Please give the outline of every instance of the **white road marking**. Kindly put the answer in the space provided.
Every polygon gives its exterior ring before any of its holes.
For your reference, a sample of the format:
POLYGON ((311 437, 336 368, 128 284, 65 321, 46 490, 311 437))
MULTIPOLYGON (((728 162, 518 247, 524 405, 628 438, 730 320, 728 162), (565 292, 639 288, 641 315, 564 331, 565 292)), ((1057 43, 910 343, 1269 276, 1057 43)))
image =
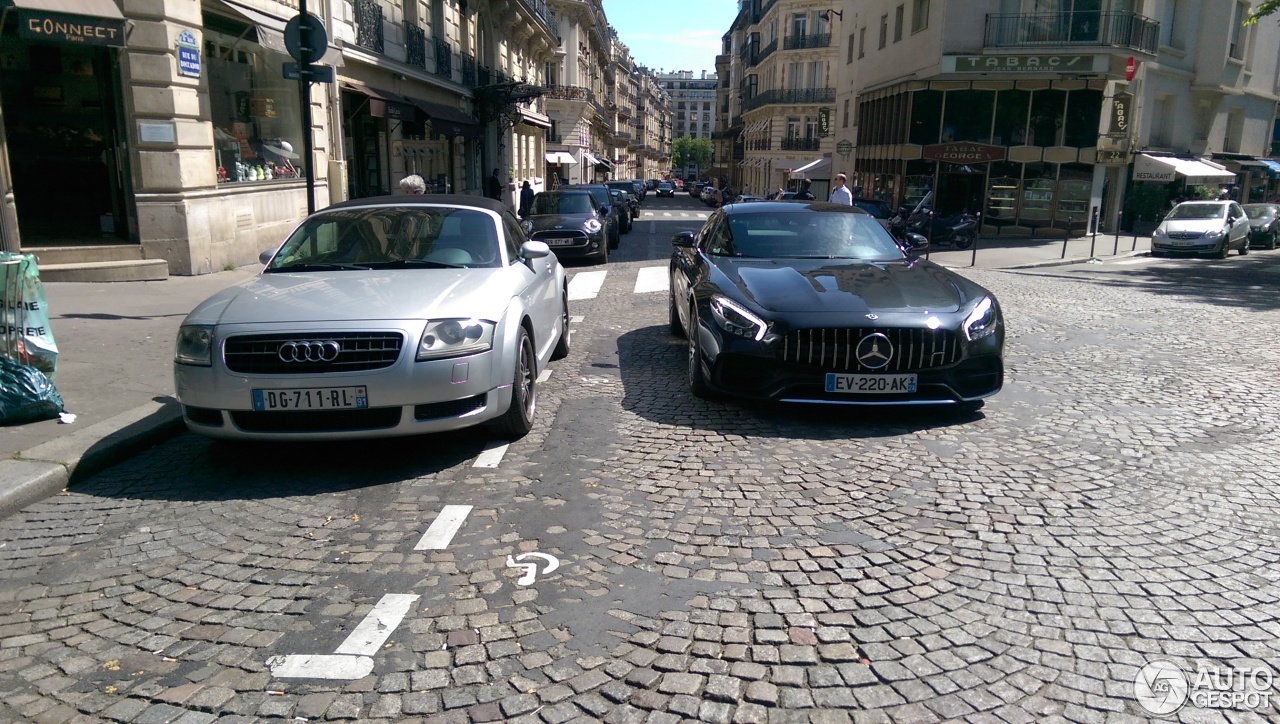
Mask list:
POLYGON ((582 300, 595 298, 598 294, 607 274, 607 271, 594 271, 592 272, 581 272, 574 275, 569 284, 568 293, 569 300, 582 300))
POLYGON ((547 381, 551 375, 552 370, 548 368, 542 371, 537 378, 537 383, 543 383, 547 381))
POLYGON ((526 586, 532 584, 538 576, 538 564, 531 562, 519 562, 529 558, 540 558, 547 564, 542 574, 548 574, 556 570, 560 566, 557 558, 548 554, 537 552, 526 552, 514 557, 507 555, 507 566, 523 569, 524 573, 517 581, 518 585, 526 586))
POLYGON ((673 213, 669 212, 663 212, 663 216, 666 217, 671 217, 673 213))
POLYGON ((448 546, 473 508, 471 505, 445 505, 414 548, 414 550, 443 550, 448 546))
POLYGON ((1148 262, 1151 259, 1144 257, 1140 257, 1136 258, 1128 259, 1113 262, 1113 264, 1120 265, 1128 265, 1144 263, 1148 262))
POLYGON ((702 219, 704 220, 708 218, 708 214, 706 213, 699 213, 695 214, 696 218, 702 219))
POLYGON ((473 466, 479 468, 496 468, 500 463, 510 443, 503 443, 491 442, 481 454, 477 458, 473 466))
POLYGON ((362 656, 369 656, 379 651, 382 645, 399 624, 414 602, 421 597, 416 594, 385 594, 356 628, 338 648, 335 653, 362 656))
POLYGON ((660 266, 646 267, 639 269, 633 293, 643 293, 667 291, 669 283, 668 267, 660 266))
POLYGON ((584 317, 580 315, 576 316, 571 316, 570 319, 571 324, 581 323, 584 319, 584 317))
POLYGON ((371 673, 373 666, 373 658, 366 656, 334 655, 289 655, 270 657, 266 663, 275 678, 304 678, 354 680, 363 678, 371 673))

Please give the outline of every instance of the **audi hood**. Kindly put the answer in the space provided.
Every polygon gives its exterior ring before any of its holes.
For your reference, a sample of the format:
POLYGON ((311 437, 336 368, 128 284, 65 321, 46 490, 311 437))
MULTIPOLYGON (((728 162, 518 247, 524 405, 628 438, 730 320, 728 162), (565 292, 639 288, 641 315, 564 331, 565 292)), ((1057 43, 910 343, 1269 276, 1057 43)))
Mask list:
POLYGON ((916 260, 865 262, 850 260, 783 260, 727 259, 719 258, 715 266, 723 278, 722 289, 732 285, 745 298, 767 312, 782 313, 821 313, 918 312, 953 313, 988 293, 980 286, 930 262, 916 260))
POLYGON ((386 270, 291 273, 266 273, 219 292, 196 307, 187 317, 184 324, 278 324, 306 322, 450 318, 471 318, 497 320, 503 315, 519 280, 514 276, 519 270, 506 268, 386 270))

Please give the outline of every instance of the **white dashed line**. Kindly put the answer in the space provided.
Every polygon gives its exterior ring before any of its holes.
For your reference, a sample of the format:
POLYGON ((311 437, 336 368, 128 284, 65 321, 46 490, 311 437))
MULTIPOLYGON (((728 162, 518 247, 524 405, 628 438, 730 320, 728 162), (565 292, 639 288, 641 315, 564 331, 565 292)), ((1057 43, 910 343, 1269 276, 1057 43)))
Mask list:
POLYGON ((673 213, 669 212, 663 212, 663 216, 666 217, 671 217, 673 213))
POLYGON ((266 662, 274 678, 298 678, 355 680, 363 678, 371 673, 373 666, 373 658, 366 656, 334 655, 289 655, 272 657, 266 662))
POLYGON ((536 381, 539 383, 545 383, 549 378, 551 376, 552 370, 548 368, 543 370, 538 376, 536 381))
POLYGON ((437 516, 413 550, 443 550, 448 546, 473 508, 471 505, 446 505, 437 516))
POLYGON ((647 267, 639 269, 633 292, 638 293, 660 292, 668 289, 669 281, 668 268, 663 266, 647 267))
POLYGON ((598 294, 607 274, 607 271, 594 271, 592 272, 581 272, 573 276, 569 283, 568 292, 568 300, 582 300, 595 298, 598 294))
POLYGON ((402 620, 412 605, 421 596, 414 594, 385 594, 336 651, 336 653, 363 656, 369 656, 379 651, 382 645, 402 620))
POLYGON ((570 323, 573 324, 581 323, 584 319, 584 317, 580 315, 576 316, 570 316, 570 323))
POLYGON ((1128 265, 1144 263, 1148 262, 1151 259, 1143 257, 1135 258, 1112 262, 1113 264, 1120 265, 1128 265))
POLYGON ((473 466, 479 468, 496 468, 500 463, 510 443, 500 443, 492 442, 486 448, 477 458, 473 466))

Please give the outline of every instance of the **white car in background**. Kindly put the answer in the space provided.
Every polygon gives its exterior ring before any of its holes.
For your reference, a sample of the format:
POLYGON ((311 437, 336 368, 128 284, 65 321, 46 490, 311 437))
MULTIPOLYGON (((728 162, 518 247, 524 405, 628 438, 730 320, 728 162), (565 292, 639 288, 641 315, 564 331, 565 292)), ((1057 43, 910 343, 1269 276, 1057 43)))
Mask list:
POLYGON ((1152 237, 1151 256, 1157 257, 1175 254, 1213 255, 1219 258, 1226 258, 1231 249, 1237 249, 1242 256, 1248 253, 1250 240, 1250 226, 1243 208, 1235 201, 1223 200, 1184 201, 1176 205, 1154 231, 1152 237))
POLYGON ((421 195, 362 199, 338 204, 309 216, 276 251, 263 253, 264 270, 256 277, 212 296, 193 310, 180 326, 175 353, 175 386, 188 428, 198 434, 227 439, 314 440, 409 435, 455 429, 490 422, 505 435, 519 437, 531 429, 536 411, 537 377, 550 360, 568 355, 570 338, 565 271, 544 242, 526 241, 524 229, 503 203, 475 197, 421 195))

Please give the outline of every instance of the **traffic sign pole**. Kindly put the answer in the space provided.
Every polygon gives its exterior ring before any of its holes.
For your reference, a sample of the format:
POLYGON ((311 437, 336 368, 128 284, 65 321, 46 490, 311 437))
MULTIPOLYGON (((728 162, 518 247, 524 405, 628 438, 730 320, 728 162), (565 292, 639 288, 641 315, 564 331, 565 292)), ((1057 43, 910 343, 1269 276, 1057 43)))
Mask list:
POLYGON ((304 19, 299 28, 300 33, 299 82, 300 97, 302 106, 303 144, 306 172, 308 216, 315 213, 314 165, 311 95, 310 91, 311 85, 310 76, 311 62, 309 54, 312 36, 310 23, 305 21, 308 17, 307 0, 299 0, 299 16, 304 19))

